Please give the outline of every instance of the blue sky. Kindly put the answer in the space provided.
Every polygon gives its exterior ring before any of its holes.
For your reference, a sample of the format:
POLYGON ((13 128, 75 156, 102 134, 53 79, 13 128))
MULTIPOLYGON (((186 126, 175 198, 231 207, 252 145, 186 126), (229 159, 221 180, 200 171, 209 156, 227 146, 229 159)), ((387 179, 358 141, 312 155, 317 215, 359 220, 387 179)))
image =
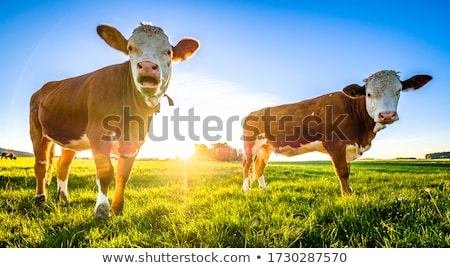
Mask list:
MULTIPOLYGON (((351 83, 363 84, 363 79, 376 71, 387 69, 399 71, 402 80, 419 73, 432 75, 434 79, 422 90, 401 94, 398 110, 400 120, 377 134, 371 149, 363 156, 377 158, 410 157, 424 157, 425 153, 450 150, 450 37, 448 33, 450 4, 443 1, 225 1, 131 1, 12 1, 0 4, 0 41, 1 47, 0 98, 1 116, 0 147, 32 151, 28 130, 28 106, 30 96, 46 82, 83 74, 105 66, 125 61, 126 57, 108 46, 97 36, 95 28, 100 23, 115 25, 127 38, 140 21, 147 21, 164 28, 174 45, 181 37, 190 36, 200 40, 201 48, 196 55, 187 61, 174 65, 173 80, 168 92, 175 102, 175 107, 170 107, 163 99, 162 112, 154 119, 155 134, 162 126, 163 118, 172 116, 176 108, 183 115, 187 115, 189 109, 194 108, 194 113, 203 119, 209 116, 218 116, 225 121, 233 115, 241 119, 251 111, 267 106, 294 102, 341 89, 351 83)), ((147 141, 140 153, 140 157, 172 157, 184 148, 191 149, 193 143, 212 143, 205 141, 178 141, 169 135, 169 140, 162 142, 147 141)), ((225 139, 229 132, 233 136, 227 142, 236 147, 242 147, 240 123, 233 123, 232 128, 213 133, 225 139)), ((326 159, 329 157, 319 154, 309 154, 295 159, 326 159)), ((201 136, 203 126, 199 121, 194 130, 201 136)), ((179 125, 187 136, 187 124, 179 125)))

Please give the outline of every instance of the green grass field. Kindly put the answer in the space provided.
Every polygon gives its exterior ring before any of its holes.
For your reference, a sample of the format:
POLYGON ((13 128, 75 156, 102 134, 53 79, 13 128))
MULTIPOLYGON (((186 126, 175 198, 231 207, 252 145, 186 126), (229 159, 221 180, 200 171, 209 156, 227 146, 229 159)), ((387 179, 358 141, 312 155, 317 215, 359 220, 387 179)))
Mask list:
POLYGON ((270 163, 266 170, 267 191, 260 190, 255 183, 249 193, 244 194, 241 189, 241 163, 231 163, 183 161, 137 161, 130 181, 127 186, 125 210, 123 215, 115 216, 104 222, 97 222, 92 218, 97 192, 93 160, 77 159, 73 164, 69 181, 70 202, 66 204, 56 202, 56 178, 47 188, 48 202, 41 206, 34 206, 33 201, 35 183, 32 158, 21 158, 15 161, 7 160, 0 161, 0 247, 281 247, 450 247, 450 161, 359 161, 352 163, 351 184, 356 194, 341 198, 338 181, 329 162, 270 163))

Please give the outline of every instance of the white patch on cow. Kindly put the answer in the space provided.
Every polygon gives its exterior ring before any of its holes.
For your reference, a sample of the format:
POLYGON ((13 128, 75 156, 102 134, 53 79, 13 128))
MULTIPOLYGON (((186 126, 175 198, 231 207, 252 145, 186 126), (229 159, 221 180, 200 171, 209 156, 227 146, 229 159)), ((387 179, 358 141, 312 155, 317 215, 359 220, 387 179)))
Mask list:
POLYGON ((357 144, 355 145, 347 145, 346 148, 346 157, 347 163, 348 163, 356 159, 360 156, 358 150, 359 146, 357 144))
POLYGON ((44 197, 47 195, 44 193, 42 194, 37 194, 35 195, 35 199, 39 199, 40 197, 44 197))
POLYGON ((159 98, 157 97, 145 97, 145 103, 146 103, 148 107, 153 108, 155 108, 159 103, 162 96, 159 96, 159 98))
POLYGON ((266 138, 264 133, 262 133, 257 136, 257 141, 256 139, 255 143, 252 148, 252 153, 253 155, 257 154, 257 153, 261 146, 267 144, 267 138, 266 138))
POLYGON ((43 165, 47 165, 47 161, 45 160, 40 160, 42 161, 37 161, 38 164, 43 165))
POLYGON ((107 204, 108 208, 109 206, 109 204, 108 197, 100 191, 99 190, 97 199, 95 209, 96 210, 99 205, 103 204, 107 204))
POLYGON ((143 24, 134 30, 128 41, 128 46, 134 50, 129 52, 129 55, 133 80, 137 89, 145 98, 146 104, 153 109, 157 105, 167 89, 171 76, 172 59, 168 52, 172 53, 172 46, 167 36, 161 28, 147 24, 143 24), (153 77, 158 80, 150 83, 139 82, 139 75, 138 64, 142 62, 150 62, 158 66, 157 69, 159 72, 152 73, 150 68, 147 75, 153 77), (147 90, 155 91, 147 95, 147 90))
POLYGON ((79 151, 86 150, 90 148, 90 145, 89 140, 86 134, 82 135, 79 140, 72 140, 66 145, 62 147, 76 151, 79 151))
POLYGON ((268 161, 268 158, 264 156, 265 152, 265 149, 262 148, 261 147, 256 155, 259 157, 263 157, 263 160, 266 165, 268 161))
POLYGON ((385 124, 377 123, 376 123, 374 127, 373 132, 376 133, 385 128, 386 128, 386 125, 385 124))
POLYGON ((46 134, 45 134, 42 136, 53 142, 57 144, 58 144, 58 145, 63 147, 64 145, 58 141, 54 139, 46 134))
MULTIPOLYGON (((243 182, 242 188, 244 192, 248 192, 250 188, 250 180, 249 178, 245 178, 243 182)), ((263 174, 262 176, 258 178, 258 183, 261 189, 266 190, 267 188, 265 181, 265 178, 263 174)), ((253 178, 252 181, 254 181, 254 177, 251 178, 253 178)))
POLYGON ((359 158, 362 154, 370 149, 371 145, 368 145, 364 147, 357 145, 359 144, 355 144, 353 145, 347 145, 346 150, 346 157, 347 163, 349 163, 358 158, 359 158))
POLYGON ((79 139, 75 140, 70 140, 68 144, 63 144, 60 142, 45 134, 44 137, 53 142, 64 148, 76 151, 80 151, 89 149, 90 147, 89 139, 88 138, 86 134, 83 134, 79 139))
POLYGON ((63 192, 67 197, 68 195, 68 180, 63 180, 57 179, 57 191, 59 192, 63 192))
POLYGON ((98 195, 94 211, 94 214, 97 215, 98 210, 99 206, 102 206, 102 209, 106 207, 107 208, 109 208, 109 203, 107 195, 105 195, 101 190, 101 186, 100 181, 101 180, 97 179, 98 191, 98 195))
POLYGON ((380 122, 378 115, 382 112, 396 112, 402 85, 399 79, 397 72, 393 71, 381 71, 371 75, 369 78, 365 79, 366 97, 366 108, 369 115, 376 122, 380 122))
POLYGON ((261 189, 265 190, 267 189, 265 181, 265 178, 263 174, 262 176, 258 178, 258 182, 261 189))
POLYGON ((248 192, 250 187, 250 185, 249 178, 245 178, 243 182, 243 186, 242 187, 244 192, 248 192))
POLYGON ((316 141, 306 144, 304 144, 297 148, 294 148, 288 145, 289 146, 280 147, 275 150, 275 152, 286 156, 293 156, 302 154, 310 152, 316 151, 324 153, 328 153, 324 147, 322 142, 320 141, 316 141))

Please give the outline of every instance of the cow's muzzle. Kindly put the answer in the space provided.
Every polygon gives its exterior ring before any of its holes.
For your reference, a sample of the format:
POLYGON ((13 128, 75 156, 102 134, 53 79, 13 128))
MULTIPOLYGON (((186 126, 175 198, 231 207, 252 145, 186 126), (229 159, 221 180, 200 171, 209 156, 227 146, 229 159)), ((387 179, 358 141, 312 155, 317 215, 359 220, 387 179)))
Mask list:
POLYGON ((137 81, 139 85, 142 92, 147 95, 153 95, 157 93, 161 84, 160 75, 160 69, 158 65, 150 61, 143 61, 138 63, 137 62, 137 66, 138 74, 137 81))
POLYGON ((398 120, 399 119, 397 113, 394 111, 387 111, 385 112, 380 112, 378 115, 378 122, 381 123, 386 124, 390 124, 398 120))

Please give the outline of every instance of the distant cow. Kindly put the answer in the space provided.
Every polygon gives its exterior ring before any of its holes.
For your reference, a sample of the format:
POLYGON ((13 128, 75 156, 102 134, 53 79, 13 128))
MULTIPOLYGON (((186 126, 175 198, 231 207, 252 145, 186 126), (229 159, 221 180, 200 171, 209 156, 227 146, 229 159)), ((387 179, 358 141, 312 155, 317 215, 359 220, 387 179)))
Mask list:
POLYGON ((200 44, 196 39, 184 38, 172 47, 168 37, 161 28, 147 24, 141 23, 133 32, 128 40, 114 27, 107 25, 99 25, 96 32, 107 44, 129 56, 129 61, 119 64, 108 66, 90 73, 64 80, 47 83, 30 98, 30 133, 35 155, 35 170, 37 186, 35 200, 37 204, 46 201, 45 181, 50 175, 51 162, 55 142, 62 147, 62 154, 58 161, 56 174, 58 199, 67 200, 68 196, 67 186, 69 169, 77 151, 91 149, 95 163, 98 189, 98 196, 94 211, 94 217, 99 220, 108 218, 110 209, 113 214, 122 213, 124 205, 124 190, 137 154, 148 132, 153 114, 159 111, 159 104, 166 92, 171 77, 172 63, 188 59, 196 52, 200 44), (118 156, 115 191, 110 208, 107 195, 109 186, 114 179, 114 171, 109 154, 118 156))
POLYGON ((246 156, 243 165, 243 190, 248 192, 250 185, 249 179, 256 176, 261 188, 266 189, 264 170, 271 152, 288 156, 293 156, 313 151, 317 151, 329 154, 340 182, 341 191, 343 195, 352 193, 352 189, 349 184, 350 162, 359 157, 370 148, 371 144, 377 132, 399 119, 397 112, 397 106, 401 90, 409 89, 416 90, 428 83, 433 77, 426 75, 417 75, 403 81, 399 80, 398 72, 390 71, 380 71, 367 78, 363 87, 356 84, 347 86, 340 92, 336 92, 296 103, 266 108, 250 113, 246 119, 244 126, 244 148, 246 156))
POLYGON ((5 158, 6 159, 10 158, 12 160, 16 160, 17 158, 14 153, 8 152, 3 152, 1 158, 1 159, 5 158))

